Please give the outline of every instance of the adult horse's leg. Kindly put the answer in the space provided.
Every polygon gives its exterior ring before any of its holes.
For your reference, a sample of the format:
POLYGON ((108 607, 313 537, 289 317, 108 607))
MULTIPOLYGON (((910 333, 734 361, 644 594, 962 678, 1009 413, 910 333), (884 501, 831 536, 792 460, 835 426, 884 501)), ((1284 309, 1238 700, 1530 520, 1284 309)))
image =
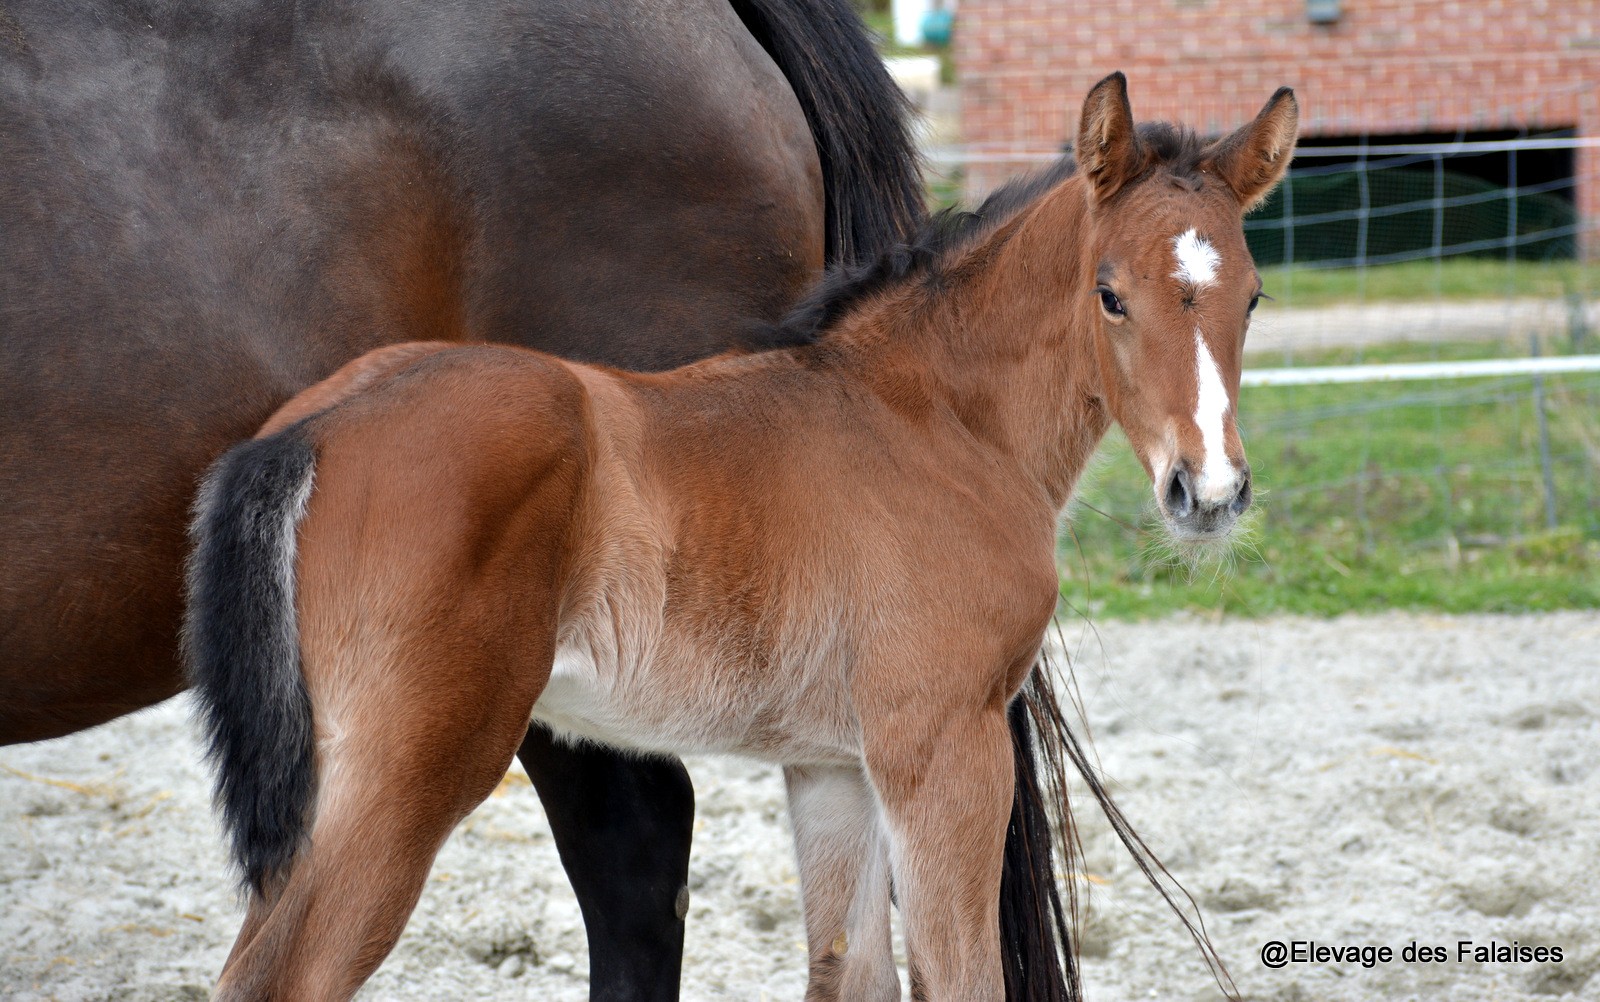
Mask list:
POLYGON ((694 792, 683 763, 673 758, 638 758, 590 744, 569 744, 555 740, 548 729, 537 722, 530 727, 517 754, 531 778, 550 821, 562 862, 579 900, 590 952, 590 998, 599 1002, 670 1002, 677 999, 688 898, 687 877, 693 822, 694 792))
MULTIPOLYGON (((685 922, 683 909, 693 818, 693 792, 682 764, 670 759, 642 759, 590 745, 575 746, 553 741, 543 726, 532 726, 519 753, 545 807, 563 863, 583 911, 590 952, 592 1000, 677 1000, 685 922)), ((906 99, 889 78, 849 0, 730 0, 731 8, 787 83, 791 95, 768 97, 774 109, 751 121, 753 135, 783 120, 791 96, 804 116, 804 128, 792 131, 809 139, 819 162, 825 218, 824 256, 829 265, 860 263, 909 238, 924 210, 906 99)), ((612 353, 600 360, 632 368, 647 360, 612 353)), ((795 243, 781 249, 787 258, 802 254, 805 248, 795 243)), ((725 174, 704 179, 721 188, 731 181, 725 174)), ((719 282, 733 282, 725 270, 708 271, 719 282)), ((761 254, 742 254, 731 260, 760 260, 761 254)))

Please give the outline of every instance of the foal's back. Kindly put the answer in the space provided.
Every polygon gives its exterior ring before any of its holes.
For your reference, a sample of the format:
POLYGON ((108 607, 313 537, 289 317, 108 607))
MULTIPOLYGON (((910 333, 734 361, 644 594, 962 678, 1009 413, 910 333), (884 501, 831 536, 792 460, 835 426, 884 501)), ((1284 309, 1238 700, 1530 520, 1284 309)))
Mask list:
POLYGON ((1016 517, 1042 502, 938 408, 898 406, 853 365, 822 364, 806 349, 724 356, 666 374, 645 376, 571 363, 519 348, 434 346, 396 347, 358 361, 295 402, 266 429, 274 432, 309 414, 305 432, 317 440, 318 484, 302 527, 303 643, 309 677, 339 668, 314 664, 314 651, 346 649, 342 639, 432 609, 428 630, 445 617, 470 633, 475 621, 451 608, 478 595, 527 625, 512 658, 537 688, 549 684, 534 716, 577 736, 653 751, 736 751, 791 761, 847 761, 861 754, 854 722, 858 663, 885 663, 905 636, 952 632, 952 642, 976 642, 971 622, 986 623, 985 642, 1018 647, 973 654, 974 663, 1008 663, 1025 654, 1037 631, 1037 581, 1054 579, 1048 539, 1032 538, 1049 519, 1016 517), (351 604, 353 594, 380 604, 351 604))

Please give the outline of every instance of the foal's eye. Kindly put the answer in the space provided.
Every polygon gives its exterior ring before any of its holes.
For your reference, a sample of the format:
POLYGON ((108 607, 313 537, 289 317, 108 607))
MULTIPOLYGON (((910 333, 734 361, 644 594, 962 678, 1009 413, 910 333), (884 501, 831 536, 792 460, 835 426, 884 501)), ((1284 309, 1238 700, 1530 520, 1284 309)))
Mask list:
POLYGON ((1121 317, 1126 315, 1126 310, 1118 297, 1108 288, 1101 286, 1096 291, 1100 298, 1101 305, 1107 314, 1114 316, 1121 317))
POLYGON ((1247 308, 1247 313, 1253 313, 1256 309, 1262 297, 1259 294, 1252 297, 1247 308))

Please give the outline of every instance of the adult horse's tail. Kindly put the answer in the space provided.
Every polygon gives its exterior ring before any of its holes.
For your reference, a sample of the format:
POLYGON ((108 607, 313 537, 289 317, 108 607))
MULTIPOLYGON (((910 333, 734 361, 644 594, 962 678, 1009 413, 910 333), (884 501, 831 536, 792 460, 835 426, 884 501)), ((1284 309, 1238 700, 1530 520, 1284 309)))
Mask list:
POLYGON ((829 265, 862 263, 909 239, 925 212, 916 150, 910 134, 908 101, 886 72, 850 0, 730 0, 734 10, 786 77, 805 114, 819 155, 826 195, 826 260, 829 265))
POLYGON ((242 443, 219 460, 204 481, 197 500, 188 581, 189 598, 184 637, 189 670, 217 771, 216 795, 235 859, 249 887, 259 895, 286 870, 306 838, 307 818, 315 789, 312 707, 302 674, 295 602, 296 530, 311 492, 315 463, 313 445, 294 430, 242 443))
POLYGON ((1006 846, 1002 885, 1001 927, 1007 1000, 1079 1001, 1082 995, 1075 944, 1079 913, 1076 866, 1081 865, 1082 855, 1068 800, 1069 774, 1075 771, 1140 870, 1189 932, 1225 998, 1238 1002, 1238 989, 1208 936, 1196 902, 1171 875, 1122 814, 1072 730, 1053 689, 1055 673, 1049 657, 1043 655, 1009 710, 1015 750, 1017 791, 1006 846), (1056 879, 1057 853, 1066 878, 1065 904, 1056 879), (1052 820, 1060 837, 1052 841, 1052 820))
POLYGON ((1000 931, 1007 1002, 1080 1002, 1081 986, 1075 940, 1078 912, 1073 862, 1080 854, 1067 795, 1067 777, 1052 749, 1059 746, 1052 729, 1060 716, 1046 677, 1047 665, 1037 665, 1008 711, 1014 751, 1015 794, 1004 850, 1000 907, 1000 931), (1066 870, 1066 904, 1062 898, 1056 875, 1057 849, 1062 868, 1066 870), (1039 773, 1041 759, 1049 769, 1042 787, 1039 773), (1043 739, 1044 749, 1036 748, 1035 735, 1044 728, 1043 739))

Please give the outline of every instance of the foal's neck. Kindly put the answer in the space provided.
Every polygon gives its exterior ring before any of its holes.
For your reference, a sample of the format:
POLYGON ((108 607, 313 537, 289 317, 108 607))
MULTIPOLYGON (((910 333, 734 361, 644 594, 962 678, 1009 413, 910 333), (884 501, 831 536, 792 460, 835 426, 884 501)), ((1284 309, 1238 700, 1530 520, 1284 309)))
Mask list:
POLYGON ((874 347, 861 360, 868 379, 898 391, 913 381, 932 401, 948 409, 966 431, 1018 465, 1058 513, 1064 507, 1080 474, 1111 422, 1103 403, 1095 345, 1094 274, 1086 200, 1081 180, 1075 177, 1059 184, 943 265, 936 283, 915 276, 843 322, 845 340, 874 347))

